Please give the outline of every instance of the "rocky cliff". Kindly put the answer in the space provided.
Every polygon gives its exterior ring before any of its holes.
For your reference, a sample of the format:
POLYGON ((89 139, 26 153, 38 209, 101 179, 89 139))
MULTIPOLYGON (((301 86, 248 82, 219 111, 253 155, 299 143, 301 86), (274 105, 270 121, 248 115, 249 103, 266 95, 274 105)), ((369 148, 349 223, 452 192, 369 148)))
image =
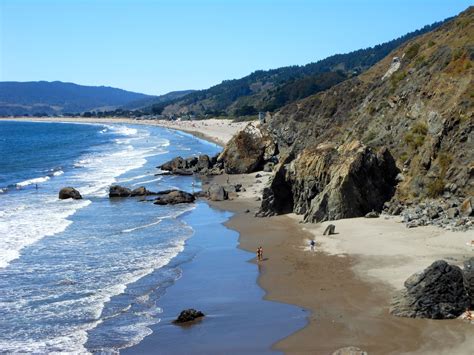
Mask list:
POLYGON ((361 215, 369 209, 381 210, 384 200, 408 201, 412 202, 428 198, 474 195, 473 98, 474 94, 472 62, 474 58, 474 6, 436 30, 416 38, 401 46, 365 73, 337 85, 331 89, 287 106, 268 119, 265 128, 276 142, 280 161, 271 186, 265 191, 261 215, 293 211, 305 215, 306 220, 313 221, 361 215), (397 177, 396 167, 402 172, 397 177))

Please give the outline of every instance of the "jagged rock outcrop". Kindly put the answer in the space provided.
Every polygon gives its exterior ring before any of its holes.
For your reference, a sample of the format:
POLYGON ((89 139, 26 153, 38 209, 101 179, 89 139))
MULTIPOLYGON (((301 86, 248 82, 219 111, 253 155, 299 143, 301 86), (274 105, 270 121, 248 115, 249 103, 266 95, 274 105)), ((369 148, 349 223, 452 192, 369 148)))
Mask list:
POLYGON ((390 153, 387 149, 383 148, 376 152, 357 141, 337 147, 330 144, 324 144, 312 149, 306 149, 288 164, 282 164, 278 169, 269 187, 264 189, 262 205, 259 214, 263 216, 293 211, 304 216, 304 220, 308 222, 317 222, 345 218, 363 216, 372 211, 381 211, 385 202, 394 195, 398 170, 390 153))
POLYGON ((70 199, 68 198, 75 199, 82 199, 82 197, 78 190, 77 190, 72 187, 63 187, 59 192, 59 199, 70 199))
POLYGON ((119 197, 127 197, 131 196, 132 191, 129 188, 123 187, 119 185, 114 185, 109 188, 109 196, 110 198, 119 197))
POLYGON ((205 316, 201 311, 198 311, 194 309, 187 309, 182 311, 178 317, 174 322, 175 323, 180 324, 194 321, 205 316))
POLYGON ((470 305, 471 301, 464 284, 463 272, 459 267, 449 264, 443 260, 438 260, 422 272, 410 276, 405 282, 405 289, 397 293, 393 298, 390 310, 391 314, 398 316, 416 318, 449 319, 459 317, 470 305))
POLYGON ((195 201, 195 195, 179 190, 166 190, 162 191, 156 193, 157 196, 153 203, 157 205, 165 205, 172 204, 170 205, 185 203, 191 203, 195 201))
POLYGON ((223 163, 225 172, 229 174, 243 174, 252 172, 263 169, 264 164, 268 161, 273 159, 277 153, 277 149, 273 140, 266 130, 261 127, 259 123, 249 123, 244 129, 239 132, 228 142, 223 151, 219 156, 217 160, 223 163))

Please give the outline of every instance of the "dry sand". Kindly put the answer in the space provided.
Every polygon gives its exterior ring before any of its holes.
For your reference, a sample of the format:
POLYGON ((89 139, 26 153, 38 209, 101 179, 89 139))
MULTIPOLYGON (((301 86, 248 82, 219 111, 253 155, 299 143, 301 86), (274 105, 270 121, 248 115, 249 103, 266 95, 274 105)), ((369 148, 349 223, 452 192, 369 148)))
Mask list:
POLYGON ((157 120, 141 120, 126 118, 91 118, 69 117, 51 117, 43 118, 25 117, 23 118, 0 118, 3 120, 28 121, 41 122, 63 122, 86 123, 116 123, 135 124, 166 127, 170 129, 174 129, 190 133, 201 138, 206 139, 222 146, 226 144, 232 137, 236 133, 244 128, 250 122, 234 122, 229 119, 213 119, 193 121, 179 121, 157 120))
MULTIPOLYGON (((232 211, 236 214, 226 225, 240 232, 240 247, 253 252, 261 244, 264 249, 264 261, 260 263, 259 283, 266 291, 266 299, 298 305, 311 311, 308 326, 275 344, 274 348, 289 354, 330 354, 341 347, 356 346, 372 354, 472 354, 474 347, 474 326, 460 320, 432 320, 399 318, 389 315, 389 304, 395 288, 400 288, 408 275, 421 270, 438 258, 447 258, 452 262, 460 262, 466 257, 473 254, 465 243, 472 238, 472 233, 448 232, 432 228, 407 229, 395 219, 348 219, 335 222, 337 235, 323 238, 322 233, 326 225, 300 224, 301 217, 292 215, 263 218, 253 217, 259 205, 257 199, 268 179, 269 174, 261 173, 262 177, 256 178, 254 174, 229 176, 231 183, 242 183, 246 190, 233 200, 211 203, 217 207, 232 211), (309 249, 310 239, 316 239, 318 248, 314 252, 309 249)), ((214 180, 225 185, 228 176, 218 176, 214 180)))

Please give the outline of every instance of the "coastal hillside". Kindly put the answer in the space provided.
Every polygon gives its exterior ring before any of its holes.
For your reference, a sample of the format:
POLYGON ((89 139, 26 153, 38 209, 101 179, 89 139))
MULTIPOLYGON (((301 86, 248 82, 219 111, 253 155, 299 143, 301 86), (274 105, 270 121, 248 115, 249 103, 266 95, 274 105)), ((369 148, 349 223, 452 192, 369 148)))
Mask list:
POLYGON ((198 116, 218 116, 222 115, 233 116, 249 116, 254 115, 261 111, 268 111, 272 112, 290 103, 327 89, 345 80, 366 70, 382 59, 393 50, 408 40, 439 27, 444 22, 438 22, 393 40, 370 48, 362 49, 345 54, 337 54, 316 62, 301 66, 292 66, 269 70, 260 70, 240 79, 227 80, 206 90, 197 91, 170 102, 155 102, 147 109, 153 113, 169 115, 177 115, 190 114, 198 116))
POLYGON ((137 110, 149 107, 150 105, 159 104, 172 101, 178 99, 187 95, 195 91, 196 90, 182 90, 178 91, 174 91, 158 96, 148 96, 145 98, 140 99, 136 101, 133 101, 122 106, 121 108, 127 110, 137 110))
POLYGON ((152 96, 123 90, 115 88, 102 86, 98 87, 92 86, 85 86, 57 81, 53 82, 41 81, 37 82, 0 82, 0 116, 17 115, 37 115, 44 114, 51 115, 69 113, 78 113, 86 111, 113 109, 140 100, 152 98, 152 96))
POLYGON ((273 115, 267 115, 266 127, 278 146, 280 163, 277 167, 271 187, 266 191, 262 207, 264 213, 295 211, 305 215, 308 221, 330 220, 332 211, 340 218, 357 215, 367 212, 368 207, 380 210, 384 202, 394 195, 392 200, 402 204, 440 197, 447 199, 455 196, 462 198, 474 195, 474 118, 473 109, 474 97, 473 74, 474 46, 474 7, 470 7, 458 16, 432 31, 403 44, 366 72, 343 82, 326 91, 288 105, 273 115), (375 200, 373 204, 366 203, 372 196, 375 200), (337 207, 329 208, 335 200, 337 207), (347 206, 345 210, 340 208, 340 204, 347 206))

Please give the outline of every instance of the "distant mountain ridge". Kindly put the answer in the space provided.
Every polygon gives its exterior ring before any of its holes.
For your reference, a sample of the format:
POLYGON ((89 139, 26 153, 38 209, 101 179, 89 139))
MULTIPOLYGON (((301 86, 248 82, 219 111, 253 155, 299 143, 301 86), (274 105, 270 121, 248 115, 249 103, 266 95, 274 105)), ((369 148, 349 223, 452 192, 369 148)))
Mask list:
POLYGON ((57 81, 51 82, 44 81, 30 82, 0 82, 0 116, 15 115, 24 115, 47 114, 49 115, 71 113, 77 113, 94 110, 108 110, 120 107, 140 100, 151 99, 153 96, 143 94, 105 86, 85 86, 76 84, 57 81))
POLYGON ((147 110, 158 114, 173 115, 191 114, 198 116, 216 116, 220 115, 239 116, 253 115, 260 111, 275 111, 286 105, 325 90, 343 81, 368 69, 386 56, 393 50, 407 41, 437 28, 450 19, 448 19, 429 25, 388 42, 364 49, 357 50, 346 54, 337 54, 316 62, 301 66, 292 66, 269 70, 258 70, 240 79, 226 80, 219 84, 207 89, 194 92, 169 102, 155 102, 147 110))

